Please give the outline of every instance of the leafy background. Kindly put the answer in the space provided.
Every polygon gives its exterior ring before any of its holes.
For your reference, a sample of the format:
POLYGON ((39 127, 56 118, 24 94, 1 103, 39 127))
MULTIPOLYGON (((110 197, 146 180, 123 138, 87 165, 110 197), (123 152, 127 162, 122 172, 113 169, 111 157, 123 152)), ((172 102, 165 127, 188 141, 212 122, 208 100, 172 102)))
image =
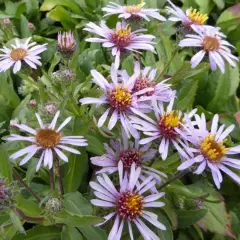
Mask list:
MULTIPOLYGON (((62 111, 62 119, 70 115, 75 118, 66 129, 66 133, 74 135, 85 135, 89 143, 88 149, 81 148, 82 155, 71 155, 69 163, 61 165, 64 175, 64 187, 66 193, 64 197, 64 210, 53 216, 45 211, 42 204, 38 202, 24 190, 16 198, 16 204, 6 213, 0 213, 0 224, 5 227, 0 229, 1 239, 11 239, 15 240, 28 239, 61 239, 66 240, 77 239, 102 240, 107 239, 108 226, 103 230, 99 228, 93 228, 92 225, 100 221, 99 214, 90 204, 91 193, 87 183, 95 178, 94 170, 89 161, 89 157, 104 154, 103 142, 108 142, 112 138, 118 136, 119 131, 109 132, 103 128, 98 130, 93 115, 98 116, 101 110, 92 107, 88 112, 86 106, 80 106, 78 102, 79 98, 101 94, 90 82, 90 70, 94 68, 106 75, 109 71, 111 62, 108 53, 98 44, 91 44, 84 42, 88 34, 82 30, 89 21, 99 22, 103 17, 101 8, 107 4, 108 0, 27 0, 17 1, 1 0, 0 5, 0 19, 10 18, 13 23, 13 32, 0 30, 0 44, 9 46, 15 37, 23 39, 32 36, 34 41, 41 43, 48 42, 48 51, 42 54, 43 68, 37 70, 30 75, 23 73, 14 76, 10 71, 0 74, 0 133, 2 138, 0 152, 0 170, 1 176, 7 178, 10 184, 14 179, 12 172, 14 167, 26 182, 30 186, 44 199, 51 195, 48 171, 43 168, 35 174, 36 158, 21 168, 17 166, 18 161, 10 161, 8 156, 15 151, 23 147, 23 143, 9 143, 5 141, 11 130, 9 126, 10 120, 16 118, 23 123, 31 124, 32 127, 38 127, 33 113, 38 111, 44 103, 56 102, 62 111), (57 31, 73 30, 77 41, 77 49, 69 66, 76 74, 76 81, 66 87, 52 80, 52 73, 59 69, 60 57, 56 50, 56 41, 57 31), (30 107, 28 102, 32 99, 37 99, 38 105, 35 109, 30 107), (34 32, 28 29, 28 22, 34 23, 35 28, 34 32), (14 224, 8 226, 10 222, 14 224)), ((184 112, 196 106, 199 113, 204 112, 210 121, 215 113, 220 114, 220 122, 228 125, 233 123, 237 126, 226 144, 232 145, 240 142, 239 115, 239 68, 232 68, 228 67, 224 76, 219 72, 212 73, 206 63, 201 63, 194 71, 190 67, 189 61, 192 51, 176 49, 176 27, 170 22, 160 23, 152 20, 147 26, 149 32, 156 36, 156 55, 149 52, 143 54, 141 60, 144 65, 155 67, 159 70, 158 80, 171 76, 171 82, 178 95, 176 107, 184 112)), ((179 239, 177 240, 206 239, 220 240, 227 239, 240 239, 240 195, 239 186, 226 177, 220 191, 215 189, 208 174, 201 177, 190 174, 165 188, 167 194, 165 199, 166 205, 163 209, 157 211, 159 218, 167 227, 167 231, 158 231, 159 237, 163 240, 179 239)), ((185 9, 191 7, 198 8, 201 12, 209 14, 208 24, 220 26, 223 32, 228 36, 228 40, 236 47, 235 54, 240 55, 240 3, 236 0, 183 0, 174 2, 185 9)), ((171 177, 176 173, 176 169, 180 162, 178 155, 172 151, 171 156, 163 163, 159 157, 154 163, 154 167, 166 173, 171 177)), ((158 8, 164 13, 165 0, 147 0, 147 7, 158 8)), ((129 55, 122 63, 122 68, 126 68, 130 74, 133 70, 133 56, 129 55)), ((118 18, 114 16, 107 19, 107 23, 110 27, 114 27, 118 18)), ((116 2, 122 4, 134 4, 140 2, 132 0, 116 2)), ((122 239, 130 239, 126 231, 122 239)), ((57 196, 58 192, 52 193, 57 196)))

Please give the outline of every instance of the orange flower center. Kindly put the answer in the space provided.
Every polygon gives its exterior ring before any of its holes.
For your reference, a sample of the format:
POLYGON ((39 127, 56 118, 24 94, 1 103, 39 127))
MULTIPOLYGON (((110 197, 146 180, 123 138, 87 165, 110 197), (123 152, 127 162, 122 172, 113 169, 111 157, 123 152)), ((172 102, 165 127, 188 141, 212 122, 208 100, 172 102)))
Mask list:
POLYGON ((214 51, 219 49, 220 45, 219 40, 217 38, 208 36, 205 36, 203 40, 203 47, 205 51, 214 51))
POLYGON ((27 55, 27 51, 25 49, 21 48, 17 48, 15 49, 14 49, 11 51, 10 56, 14 61, 23 60, 26 55, 27 55))
POLYGON ((61 138, 61 137, 60 133, 59 133, 54 130, 50 129, 39 129, 37 132, 36 136, 36 140, 37 144, 44 148, 52 148, 56 146, 59 142, 61 138))

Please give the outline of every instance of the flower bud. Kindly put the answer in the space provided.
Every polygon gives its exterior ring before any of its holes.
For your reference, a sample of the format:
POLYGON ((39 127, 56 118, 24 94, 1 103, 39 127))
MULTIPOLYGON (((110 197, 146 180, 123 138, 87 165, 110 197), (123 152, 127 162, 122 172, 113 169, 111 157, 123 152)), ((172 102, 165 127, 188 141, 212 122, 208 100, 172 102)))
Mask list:
POLYGON ((35 109, 37 105, 37 101, 35 99, 31 99, 29 102, 29 106, 34 109, 34 107, 35 109))
POLYGON ((7 27, 11 25, 12 23, 10 19, 9 18, 4 18, 1 22, 1 24, 3 27, 7 27))
POLYGON ((56 215, 60 210, 61 212, 61 208, 62 210, 64 206, 62 201, 60 200, 62 199, 51 197, 53 198, 51 198, 46 202, 45 207, 46 211, 51 214, 54 215, 56 215))
POLYGON ((63 70, 59 70, 53 73, 52 76, 53 80, 57 83, 64 84, 64 85, 68 85, 72 82, 76 80, 76 76, 74 72, 69 69, 65 69, 63 70))
POLYGON ((62 32, 64 33, 59 32, 58 35, 58 43, 57 48, 59 52, 64 56, 62 57, 71 57, 73 54, 75 50, 76 46, 76 42, 74 38, 74 34, 70 31, 68 32, 62 32))
POLYGON ((58 107, 56 103, 46 103, 48 104, 44 104, 43 109, 46 114, 51 115, 55 115, 58 110, 58 107))
POLYGON ((31 31, 35 31, 36 28, 35 27, 33 23, 29 22, 28 25, 28 29, 31 31))

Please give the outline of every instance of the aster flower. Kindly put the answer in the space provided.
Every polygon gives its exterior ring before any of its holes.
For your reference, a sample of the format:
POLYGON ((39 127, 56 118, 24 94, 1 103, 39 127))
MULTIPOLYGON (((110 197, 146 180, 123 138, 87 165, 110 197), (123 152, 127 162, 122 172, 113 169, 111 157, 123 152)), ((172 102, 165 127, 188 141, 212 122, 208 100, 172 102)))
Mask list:
MULTIPOLYGON (((153 91, 149 91, 139 96, 140 97, 140 101, 149 101, 153 98, 154 98, 158 101, 165 102, 170 102, 170 101, 175 95, 175 90, 174 92, 171 88, 170 89, 171 85, 166 83, 169 79, 164 80, 159 83, 155 82, 156 75, 157 73, 157 69, 151 69, 151 67, 145 67, 142 71, 140 66, 139 62, 135 62, 134 67, 134 73, 138 75, 138 77, 136 81, 132 90, 133 93, 140 91, 147 88, 153 88, 153 91)), ((123 70, 125 71, 120 71, 120 74, 122 78, 129 78, 127 71, 123 70)))
POLYGON ((20 161, 19 165, 23 165, 27 162, 39 151, 41 151, 41 155, 35 170, 38 171, 42 163, 50 169, 52 168, 53 164, 53 155, 54 153, 61 159, 66 162, 68 162, 68 157, 61 151, 64 150, 77 154, 81 153, 77 150, 72 148, 64 145, 84 146, 88 146, 85 138, 81 136, 63 136, 61 131, 70 121, 72 117, 68 117, 57 129, 55 129, 58 118, 60 114, 59 110, 55 115, 52 121, 48 126, 44 125, 38 113, 36 115, 40 128, 36 130, 23 124, 15 124, 15 126, 24 131, 33 135, 34 136, 23 136, 12 134, 8 139, 8 141, 24 141, 29 142, 32 144, 25 148, 18 151, 10 156, 10 159, 16 159, 24 155, 27 155, 20 161))
POLYGON ((85 41, 92 42, 97 42, 102 43, 102 46, 108 48, 112 48, 112 55, 115 56, 115 65, 118 70, 120 63, 120 57, 124 52, 129 51, 138 52, 138 50, 149 50, 155 53, 154 47, 152 46, 153 42, 151 41, 155 38, 153 35, 145 34, 141 34, 147 30, 143 29, 140 29, 132 32, 130 27, 124 22, 118 22, 115 29, 110 29, 106 26, 103 20, 99 26, 93 23, 88 23, 86 28, 84 30, 98 35, 102 38, 89 38, 85 41))
POLYGON ((113 226, 108 236, 108 240, 120 240, 125 222, 128 226, 130 238, 132 240, 134 239, 133 235, 132 224, 135 224, 144 239, 154 239, 158 240, 160 238, 143 222, 145 221, 162 230, 166 230, 166 227, 158 221, 158 216, 154 213, 147 211, 147 208, 161 207, 165 205, 163 202, 157 202, 157 200, 162 197, 166 193, 155 193, 147 196, 146 192, 154 186, 156 182, 150 177, 137 186, 137 184, 141 170, 139 167, 135 169, 135 164, 132 164, 129 176, 125 173, 123 176, 123 167, 120 163, 118 168, 119 172, 120 189, 117 190, 109 177, 104 173, 102 177, 97 175, 98 184, 97 182, 90 182, 90 186, 95 190, 94 193, 98 199, 91 200, 91 203, 96 206, 112 209, 112 212, 104 217, 105 221, 96 226, 99 226, 114 218, 113 226))
POLYGON ((102 173, 106 173, 110 174, 118 171, 118 163, 121 161, 123 165, 123 169, 129 173, 131 167, 134 162, 137 167, 141 167, 142 169, 141 173, 139 177, 142 181, 146 179, 146 176, 151 176, 155 178, 156 182, 160 184, 162 180, 160 176, 167 178, 167 175, 157 170, 144 165, 144 163, 150 161, 156 156, 157 150, 150 148, 151 143, 146 144, 140 148, 139 143, 139 139, 137 139, 133 142, 129 141, 124 131, 122 131, 122 141, 120 140, 115 141, 111 140, 110 142, 111 146, 105 143, 104 145, 107 153, 99 157, 93 157, 89 160, 95 165, 103 168, 97 172, 97 174, 102 173))
POLYGON ((111 2, 106 7, 102 8, 102 11, 106 12, 107 14, 103 15, 106 16, 118 14, 119 14, 118 18, 131 19, 138 20, 143 18, 144 19, 148 21, 150 21, 151 20, 147 17, 152 17, 157 19, 161 21, 166 21, 165 17, 161 16, 158 12, 160 10, 156 9, 148 9, 144 8, 144 6, 146 3, 142 0, 140 4, 127 6, 122 6, 118 4, 111 2))
POLYGON ((74 38, 74 32, 73 34, 70 30, 69 32, 62 32, 64 33, 59 32, 58 35, 58 43, 57 48, 59 52, 66 54, 70 54, 70 55, 74 53, 76 46, 76 42, 74 38))
POLYGON ((231 147, 231 148, 226 147, 224 143, 229 134, 233 131, 235 125, 231 125, 225 129, 225 125, 218 127, 219 116, 215 115, 213 119, 210 132, 207 128, 207 125, 205 115, 202 113, 201 117, 198 115, 194 115, 196 121, 192 122, 188 119, 189 124, 185 127, 185 131, 182 129, 177 130, 183 138, 191 143, 192 147, 185 147, 187 152, 189 153, 189 158, 181 164, 178 168, 178 170, 183 170, 188 168, 192 166, 198 166, 194 174, 201 174, 205 170, 210 170, 212 174, 213 179, 217 187, 220 188, 220 185, 223 180, 221 171, 228 175, 240 185, 240 177, 230 170, 229 167, 237 169, 240 169, 240 160, 235 159, 230 156, 240 154, 240 146, 231 147))
MULTIPOLYGON (((186 144, 182 140, 182 138, 175 129, 181 129, 185 122, 185 116, 179 111, 173 109, 174 100, 173 98, 167 107, 165 111, 163 103, 158 104, 155 98, 152 102, 156 120, 151 119, 151 118, 144 114, 141 116, 144 120, 137 118, 139 117, 131 116, 131 119, 134 127, 139 130, 142 131, 145 135, 150 136, 139 141, 140 144, 147 144, 151 142, 156 140, 160 140, 159 152, 163 160, 167 159, 170 143, 174 146, 181 156, 188 157, 184 150, 180 146, 180 144, 186 144)), ((197 109, 193 109, 190 113, 186 114, 189 118, 193 116, 197 109)))
POLYGON ((15 46, 13 43, 11 49, 4 46, 4 47, 0 49, 1 52, 3 52, 0 56, 0 72, 6 71, 7 70, 13 66, 13 73, 17 73, 21 68, 23 62, 29 65, 32 68, 36 70, 37 66, 42 66, 42 64, 39 60, 41 59, 41 57, 37 55, 47 50, 46 44, 38 45, 36 45, 36 42, 29 43, 31 39, 31 37, 24 42, 25 43, 20 43, 20 42, 17 38, 15 41, 15 46))
POLYGON ((194 69, 202 60, 207 53, 212 71, 216 71, 218 66, 223 74, 225 71, 225 65, 224 60, 228 62, 231 66, 236 67, 236 61, 239 61, 237 57, 232 54, 228 46, 235 47, 222 38, 226 35, 219 33, 219 28, 207 27, 202 27, 200 28, 196 26, 192 26, 192 28, 197 34, 188 34, 185 39, 181 40, 179 44, 180 47, 189 47, 200 48, 200 51, 193 56, 191 60, 191 65, 194 69))
POLYGON ((142 112, 140 111, 145 111, 148 106, 141 102, 138 102, 138 98, 137 96, 153 90, 153 88, 147 88, 134 93, 132 93, 132 90, 136 80, 137 80, 137 74, 133 74, 131 77, 122 79, 118 78, 117 71, 113 63, 111 70, 111 77, 112 83, 109 83, 98 71, 94 70, 90 71, 93 77, 93 82, 97 84, 105 93, 103 97, 97 98, 87 97, 80 100, 81 104, 97 104, 98 106, 102 104, 106 105, 107 109, 98 121, 98 127, 102 127, 105 122, 106 122, 108 115, 111 115, 108 125, 109 130, 113 129, 119 119, 122 126, 129 138, 131 133, 131 135, 136 138, 139 138, 139 135, 135 128, 133 128, 129 120, 129 116, 136 114, 141 116, 142 112))
POLYGON ((166 7, 166 9, 167 13, 173 15, 173 16, 168 19, 168 20, 176 22, 181 21, 184 27, 188 27, 187 28, 194 24, 195 25, 202 25, 206 22, 208 18, 207 14, 202 14, 198 11, 195 9, 190 8, 186 10, 186 13, 180 8, 176 6, 169 0, 168 1, 168 3, 173 7, 166 7))

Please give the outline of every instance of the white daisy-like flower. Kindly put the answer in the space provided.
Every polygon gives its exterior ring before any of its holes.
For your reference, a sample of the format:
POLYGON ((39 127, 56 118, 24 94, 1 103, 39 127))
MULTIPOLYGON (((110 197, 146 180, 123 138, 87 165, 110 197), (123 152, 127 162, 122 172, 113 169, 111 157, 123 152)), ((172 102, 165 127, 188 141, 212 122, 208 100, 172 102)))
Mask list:
MULTIPOLYGON (((165 111, 163 103, 157 103, 156 99, 153 99, 152 103, 155 116, 155 120, 154 120, 143 113, 141 117, 145 120, 140 119, 134 115, 130 117, 132 121, 134 127, 138 130, 143 131, 144 135, 150 136, 139 141, 140 144, 146 144, 153 141, 160 140, 159 148, 159 152, 163 160, 167 159, 170 143, 174 146, 181 156, 187 157, 187 155, 180 145, 186 144, 182 140, 182 138, 176 130, 177 129, 181 129, 185 123, 185 116, 179 111, 173 109, 174 99, 171 100, 165 111)), ((194 108, 190 113, 186 114, 190 119, 196 111, 194 108)))
POLYGON ((88 23, 87 26, 84 30, 98 35, 102 38, 89 38, 85 41, 92 42, 97 42, 102 43, 102 46, 108 48, 112 48, 112 56, 115 56, 115 66, 118 70, 120 63, 120 57, 124 52, 129 51, 138 52, 138 50, 147 50, 151 51, 155 53, 154 47, 152 46, 154 37, 153 35, 145 34, 141 34, 147 30, 141 29, 135 31, 131 31, 131 28, 124 22, 118 22, 115 29, 109 29, 106 25, 104 21, 102 21, 99 27, 94 23, 88 23))
POLYGON ((202 25, 207 21, 208 17, 208 15, 206 14, 201 14, 198 10, 190 8, 186 10, 186 13, 180 8, 176 6, 169 0, 168 1, 168 3, 173 7, 166 7, 166 9, 167 13, 173 15, 173 16, 168 18, 168 20, 176 22, 182 21, 183 26, 188 28, 192 25, 202 25))
POLYGON ((15 126, 29 134, 29 133, 34 136, 23 136, 12 134, 8 139, 8 141, 24 141, 29 142, 32 144, 25 148, 18 151, 10 156, 10 159, 16 159, 24 155, 27 155, 20 161, 19 165, 23 165, 27 162, 39 151, 41 152, 40 158, 36 167, 36 171, 38 171, 42 163, 50 169, 52 168, 54 159, 54 153, 61 159, 66 162, 68 162, 68 157, 61 151, 64 150, 76 154, 81 154, 78 150, 72 148, 64 145, 84 146, 88 146, 87 141, 83 136, 63 136, 61 131, 70 121, 72 117, 68 117, 57 129, 55 129, 58 118, 60 114, 59 110, 55 115, 52 121, 49 125, 44 125, 38 113, 36 115, 40 128, 36 130, 23 124, 15 124, 15 126))
POLYGON ((152 17, 161 21, 166 21, 166 18, 162 16, 157 12, 160 10, 156 9, 150 9, 144 8, 144 6, 146 3, 142 0, 141 3, 136 5, 122 6, 116 3, 112 2, 111 2, 105 7, 101 10, 107 13, 103 16, 106 16, 118 14, 119 15, 118 17, 120 18, 137 20, 144 19, 148 21, 150 21, 151 20, 147 17, 152 17))
POLYGON ((133 163, 135 163, 136 167, 141 167, 142 169, 140 177, 139 177, 142 181, 146 179, 146 176, 152 176, 156 181, 159 185, 162 181, 161 176, 167 178, 167 175, 157 170, 143 164, 151 160, 156 156, 157 150, 151 148, 151 143, 146 144, 142 147, 139 146, 139 139, 137 139, 133 142, 129 141, 124 131, 122 131, 122 141, 120 140, 115 141, 111 140, 110 142, 111 146, 104 144, 107 153, 101 156, 93 157, 90 159, 93 164, 103 168, 95 173, 99 174, 102 173, 106 173, 110 174, 118 171, 118 164, 120 161, 122 162, 124 171, 130 172, 130 169, 133 163))
POLYGON ((0 49, 1 52, 3 52, 0 56, 0 72, 6 71, 7 70, 13 66, 13 72, 14 74, 20 71, 23 62, 29 65, 32 68, 36 70, 37 66, 42 66, 42 64, 39 60, 42 58, 38 55, 46 50, 47 50, 47 43, 45 44, 39 45, 35 45, 38 43, 34 42, 30 43, 31 37, 24 42, 24 43, 20 43, 20 42, 17 38, 15 41, 15 45, 11 44, 12 48, 11 49, 4 46, 4 47, 0 49))
POLYGON ((123 174, 123 167, 120 163, 118 169, 119 173, 119 179, 120 189, 117 190, 109 177, 104 173, 102 177, 97 175, 98 184, 97 182, 90 182, 90 186, 95 190, 94 194, 98 199, 90 200, 93 205, 105 208, 112 209, 112 212, 104 217, 105 221, 97 225, 97 227, 107 222, 111 219, 114 218, 113 226, 108 236, 108 240, 120 240, 123 231, 124 223, 128 225, 129 234, 131 240, 134 239, 132 227, 134 223, 145 240, 159 240, 159 237, 143 222, 145 221, 162 230, 166 230, 166 227, 158 221, 158 217, 156 214, 146 210, 148 208, 159 208, 166 205, 162 202, 155 201, 164 196, 165 193, 161 192, 148 195, 146 194, 157 182, 150 177, 138 184, 141 168, 135 168, 135 164, 132 164, 130 174, 123 174))
MULTIPOLYGON (((134 73, 138 75, 138 77, 136 81, 132 90, 133 93, 140 91, 147 88, 153 88, 153 91, 149 91, 139 96, 141 101, 151 101, 152 98, 154 98, 158 101, 165 102, 170 102, 175 96, 176 92, 171 89, 171 84, 166 83, 169 79, 164 80, 158 83, 154 80, 156 80, 157 69, 151 69, 151 67, 145 67, 145 68, 141 70, 141 67, 139 62, 135 62, 134 67, 134 73)), ((129 78, 127 71, 123 70, 124 71, 120 71, 122 78, 129 78)))
POLYGON ((236 61, 239 61, 239 59, 231 53, 231 51, 228 46, 233 47, 230 43, 223 39, 222 38, 226 35, 219 33, 219 28, 207 27, 202 27, 200 28, 196 26, 192 25, 192 29, 198 34, 187 34, 185 39, 181 40, 179 44, 180 47, 189 47, 200 48, 200 51, 195 54, 191 59, 191 65, 194 69, 202 60, 206 54, 208 55, 210 64, 212 71, 216 71, 218 66, 223 74, 225 71, 225 61, 227 61, 232 67, 236 67, 236 61))
POLYGON ((112 65, 111 70, 111 77, 112 83, 109 83, 98 71, 94 70, 90 71, 93 77, 93 82, 97 84, 105 93, 103 97, 97 98, 87 97, 80 100, 81 104, 94 104, 98 105, 98 106, 102 104, 106 105, 107 109, 98 121, 98 127, 102 127, 105 122, 106 122, 108 115, 111 115, 108 125, 109 130, 113 129, 116 124, 119 120, 128 137, 131 135, 135 138, 139 138, 139 134, 135 128, 132 125, 129 119, 129 116, 136 114, 141 116, 142 112, 147 110, 145 109, 149 109, 149 106, 143 103, 138 101, 138 95, 140 95, 153 90, 153 88, 146 88, 132 94, 132 90, 137 79, 138 74, 134 74, 128 78, 118 78, 118 73, 113 63, 112 65))
POLYGON ((240 160, 235 159, 230 156, 240 154, 240 146, 232 147, 229 148, 224 145, 225 140, 228 136, 234 129, 234 125, 231 125, 225 129, 225 125, 218 127, 219 116, 215 115, 213 119, 210 132, 207 128, 207 125, 205 116, 203 113, 200 118, 200 116, 195 113, 195 122, 188 120, 189 124, 185 128, 184 132, 182 128, 177 130, 181 136, 191 144, 190 148, 185 146, 186 151, 189 153, 189 157, 178 168, 178 170, 183 170, 196 165, 198 166, 194 173, 199 174, 203 173, 203 171, 207 169, 211 171, 213 179, 218 189, 220 188, 220 185, 223 180, 221 171, 228 175, 240 185, 240 177, 229 169, 229 167, 237 169, 240 169, 240 160))

